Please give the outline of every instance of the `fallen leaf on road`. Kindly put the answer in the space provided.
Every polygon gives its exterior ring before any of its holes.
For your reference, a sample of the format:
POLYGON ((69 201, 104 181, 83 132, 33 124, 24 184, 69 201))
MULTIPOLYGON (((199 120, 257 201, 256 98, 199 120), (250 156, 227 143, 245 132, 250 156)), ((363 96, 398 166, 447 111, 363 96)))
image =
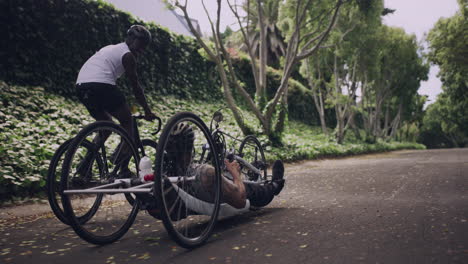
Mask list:
POLYGON ((144 253, 142 256, 138 257, 138 259, 145 260, 150 258, 150 254, 147 252, 148 253, 144 253))

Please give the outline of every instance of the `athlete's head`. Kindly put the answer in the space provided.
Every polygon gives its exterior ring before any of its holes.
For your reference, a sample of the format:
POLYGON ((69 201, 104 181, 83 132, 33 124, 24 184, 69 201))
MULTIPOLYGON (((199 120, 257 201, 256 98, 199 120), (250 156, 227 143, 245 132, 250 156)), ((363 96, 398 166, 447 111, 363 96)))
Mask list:
POLYGON ((194 146, 195 134, 192 127, 185 123, 179 123, 172 130, 165 148, 166 156, 168 160, 166 161, 171 161, 177 167, 176 169, 180 175, 185 172, 192 161, 192 155, 194 146))
POLYGON ((126 42, 129 47, 130 50, 137 55, 141 53, 145 48, 151 40, 151 34, 144 26, 138 25, 132 25, 127 31, 126 42))

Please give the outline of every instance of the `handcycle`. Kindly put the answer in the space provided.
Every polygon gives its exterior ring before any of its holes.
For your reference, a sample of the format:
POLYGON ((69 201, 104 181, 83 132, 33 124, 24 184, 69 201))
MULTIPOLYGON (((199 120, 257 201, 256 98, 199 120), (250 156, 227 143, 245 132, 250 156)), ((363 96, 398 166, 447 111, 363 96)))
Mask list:
MULTIPOLYGON (((232 215, 250 210, 248 201, 244 208, 236 209, 223 202, 221 183, 224 176, 222 162, 225 158, 237 160, 241 164, 242 172, 248 180, 260 182, 266 180, 267 168, 262 146, 254 136, 249 136, 242 140, 239 154, 226 150, 226 142, 221 139, 228 135, 218 128, 223 116, 218 111, 211 120, 217 125, 214 129, 210 124, 210 130, 199 116, 189 112, 181 112, 172 117, 165 125, 158 140, 155 157, 154 178, 147 181, 137 176, 122 179, 100 180, 94 185, 74 185, 70 175, 69 166, 65 166, 76 154, 75 149, 70 149, 67 153, 61 176, 61 196, 65 215, 78 235, 90 243, 99 244, 107 244, 115 241, 128 231, 140 209, 156 210, 170 237, 183 247, 192 248, 203 244, 210 236, 219 217, 232 215), (104 200, 100 197, 111 197, 109 203, 103 205, 103 201, 100 201, 104 217, 96 213, 81 221, 79 215, 92 209, 93 205, 88 200, 87 207, 81 204, 75 205, 73 196, 104 200), (200 180, 197 170, 201 168, 208 168, 214 171, 208 197, 202 198, 198 187, 200 180), (183 140, 176 141, 177 132, 183 125, 190 128, 191 144, 183 140), (179 153, 190 153, 189 157, 182 155, 173 155, 179 153), (247 151, 247 147, 253 147, 252 151, 247 151), (115 229, 105 233, 104 229, 115 229), (125 196, 117 199, 117 195, 125 196)), ((138 157, 136 151, 131 161, 137 169, 138 157)), ((98 173, 100 168, 94 169, 98 173)))

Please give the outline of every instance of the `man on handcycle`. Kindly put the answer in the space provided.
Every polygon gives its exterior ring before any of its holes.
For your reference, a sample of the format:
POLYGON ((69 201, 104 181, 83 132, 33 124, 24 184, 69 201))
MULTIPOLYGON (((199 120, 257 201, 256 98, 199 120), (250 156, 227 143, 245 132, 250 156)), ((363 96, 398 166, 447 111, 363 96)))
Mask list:
MULTIPOLYGON (((223 176, 221 186, 223 195, 222 201, 237 209, 245 208, 247 199, 252 207, 262 207, 267 205, 273 200, 274 196, 278 195, 284 186, 285 180, 283 179, 284 171, 284 167, 282 161, 276 160, 272 167, 272 180, 262 183, 242 181, 240 165, 235 161, 230 161, 226 159, 224 162, 226 169, 225 175, 223 176), (225 176, 230 176, 231 180, 225 176)), ((180 123, 172 133, 166 147, 166 156, 175 166, 169 174, 195 176, 196 179, 191 183, 191 194, 196 198, 208 202, 212 201, 213 197, 212 191, 214 182, 215 170, 211 165, 205 164, 197 164, 192 162, 192 151, 194 144, 195 137, 192 128, 184 123, 180 123)), ((150 207, 147 211, 156 218, 160 219, 160 212, 158 208, 150 207)), ((177 197, 176 191, 172 189, 172 193, 166 195, 173 196, 171 200, 181 202, 177 197)))
MULTIPOLYGON (((140 25, 133 25, 128 29, 126 38, 124 42, 118 44, 105 46, 87 60, 80 70, 76 83, 76 87, 78 98, 85 106, 93 118, 99 121, 112 121, 112 117, 116 118, 133 140, 134 136, 131 112, 125 97, 121 91, 116 86, 116 80, 124 73, 130 81, 133 91, 138 103, 143 107, 145 114, 145 119, 150 121, 156 119, 156 117, 149 107, 143 90, 139 83, 136 68, 137 57, 141 55, 151 40, 151 33, 144 27, 140 25)), ((115 164, 121 164, 121 174, 126 174, 130 173, 128 166, 128 147, 122 145, 121 155, 112 157, 115 164)), ((92 156, 88 154, 84 162, 92 160, 92 156)), ((88 166, 80 166, 86 170, 88 166)))

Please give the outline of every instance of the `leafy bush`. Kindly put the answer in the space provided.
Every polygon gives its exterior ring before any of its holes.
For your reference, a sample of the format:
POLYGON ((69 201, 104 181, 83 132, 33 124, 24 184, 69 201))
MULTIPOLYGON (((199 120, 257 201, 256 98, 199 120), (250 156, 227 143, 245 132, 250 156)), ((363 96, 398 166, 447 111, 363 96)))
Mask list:
MULTIPOLYGON (((301 121, 308 124, 315 125, 319 125, 320 123, 319 117, 315 108, 311 91, 304 86, 301 82, 290 78, 288 84, 289 85, 288 92, 288 115, 290 119, 301 121)), ((255 93, 255 81, 252 73, 249 56, 239 53, 238 57, 234 58, 234 66, 239 79, 248 93, 253 97, 255 93)), ((279 86, 281 81, 281 72, 271 67, 267 67, 267 94, 269 101, 274 97, 276 90, 279 86)), ((234 93, 236 100, 242 103, 243 99, 234 90, 234 93)))
MULTIPOLYGON (((25 196, 34 195, 42 191, 47 173, 49 162, 58 146, 74 135, 84 126, 93 121, 84 106, 72 100, 47 92, 42 87, 34 87, 12 86, 0 81, 0 134, 0 187, 0 201, 16 196, 25 196)), ((150 93, 148 97, 150 105, 162 119, 164 124, 174 114, 181 111, 192 111, 204 118, 205 122, 209 122, 212 114, 224 105, 217 103, 208 104, 204 101, 190 100, 181 100, 174 97, 166 97, 160 101, 160 97, 150 93)), ((140 129, 143 138, 152 138, 151 134, 156 128, 156 123, 142 122, 140 129)), ((240 133, 236 128, 236 123, 232 119, 226 122, 226 126, 235 136, 240 137, 240 133)))
POLYGON ((292 121, 284 134, 284 146, 280 148, 267 147, 267 159, 271 160, 276 159, 281 159, 285 161, 292 161, 308 159, 313 159, 331 157, 336 157, 360 154, 389 151, 403 149, 425 149, 425 145, 409 142, 389 142, 379 141, 374 144, 370 144, 362 142, 353 142, 347 141, 343 144, 338 144, 333 138, 323 135, 319 127, 314 127, 298 122, 292 121))

